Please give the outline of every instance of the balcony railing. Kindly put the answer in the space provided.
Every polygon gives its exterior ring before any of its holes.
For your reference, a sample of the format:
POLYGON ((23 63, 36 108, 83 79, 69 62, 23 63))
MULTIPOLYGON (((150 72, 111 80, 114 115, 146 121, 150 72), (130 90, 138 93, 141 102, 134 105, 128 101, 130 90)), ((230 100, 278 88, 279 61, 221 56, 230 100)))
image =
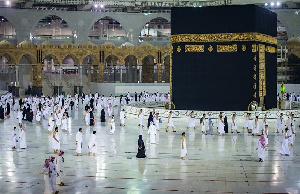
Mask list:
POLYGON ((14 39, 12 40, 16 39, 16 35, 4 35, 0 34, 0 38, 1 40, 4 39, 14 39))
POLYGON ((153 36, 149 37, 144 37, 140 36, 139 38, 139 42, 145 42, 143 41, 152 42, 168 42, 170 41, 170 37, 157 37, 153 36))
POLYGON ((89 36, 89 39, 92 40, 126 40, 126 37, 124 36, 107 36, 109 37, 104 36, 100 37, 102 36, 89 36))

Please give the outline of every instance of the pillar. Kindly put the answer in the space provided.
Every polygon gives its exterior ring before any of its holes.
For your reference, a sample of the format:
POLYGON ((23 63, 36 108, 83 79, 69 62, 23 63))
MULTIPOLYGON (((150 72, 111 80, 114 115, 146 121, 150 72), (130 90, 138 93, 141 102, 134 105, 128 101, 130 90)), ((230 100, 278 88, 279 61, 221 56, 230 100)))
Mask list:
POLYGON ((15 80, 16 82, 12 92, 13 92, 13 94, 15 97, 19 97, 19 68, 16 64, 15 68, 16 68, 15 74, 16 72, 16 79, 15 80))
POLYGON ((93 82, 97 82, 98 80, 98 69, 99 65, 93 65, 93 82))
POLYGON ((138 72, 137 67, 137 63, 134 67, 134 75, 132 76, 134 76, 132 81, 133 83, 137 83, 138 82, 138 78, 137 73, 138 72))
POLYGON ((80 97, 81 96, 83 91, 83 87, 82 78, 83 71, 82 67, 83 69, 82 65, 79 65, 78 69, 79 73, 79 86, 74 86, 74 93, 77 93, 77 89, 78 89, 78 93, 80 97))
POLYGON ((16 67, 16 86, 19 87, 19 66, 18 65, 14 66, 16 67))
POLYGON ((62 66, 60 66, 59 73, 59 86, 62 86, 62 66))
POLYGON ((162 65, 163 64, 159 63, 157 65, 157 72, 158 70, 157 75, 158 77, 157 82, 160 83, 162 82, 162 65))
POLYGON ((141 67, 143 66, 139 66, 139 82, 142 83, 142 68, 141 67))
POLYGON ((91 64, 88 64, 88 82, 91 82, 91 64))
POLYGON ((104 63, 100 63, 99 68, 99 83, 103 83, 104 81, 104 63))
MULTIPOLYGON (((169 72, 169 76, 170 90, 170 101, 172 101, 172 61, 173 47, 171 43, 170 50, 170 57, 169 72)), ((165 64, 165 70, 167 69, 165 64)))
POLYGON ((121 65, 120 72, 120 83, 122 83, 122 67, 121 65))
POLYGON ((32 90, 32 94, 35 95, 41 96, 42 94, 42 63, 37 63, 37 65, 35 66, 33 66, 33 75, 32 90))
POLYGON ((80 65, 79 68, 79 76, 80 82, 80 86, 82 86, 82 65, 80 65))

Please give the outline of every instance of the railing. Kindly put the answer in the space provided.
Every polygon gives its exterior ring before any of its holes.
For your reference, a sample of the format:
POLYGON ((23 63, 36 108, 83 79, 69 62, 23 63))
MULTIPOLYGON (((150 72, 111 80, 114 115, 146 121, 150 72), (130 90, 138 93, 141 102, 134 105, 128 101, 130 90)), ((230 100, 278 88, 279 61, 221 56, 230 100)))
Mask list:
MULTIPOLYGON (((169 112, 171 110, 165 109, 164 105, 169 102, 164 101, 160 101, 158 102, 139 102, 126 105, 124 105, 124 108, 127 114, 138 115, 140 109, 143 109, 144 114, 147 115, 155 108, 161 118, 168 118, 169 112)), ((291 110, 289 110, 271 109, 273 110, 263 111, 251 111, 252 114, 258 116, 261 120, 266 114, 268 118, 269 119, 273 119, 274 123, 280 113, 282 113, 286 116, 290 116, 291 110)), ((193 110, 194 111, 194 115, 196 119, 200 119, 205 113, 208 117, 210 115, 212 119, 216 120, 219 117, 220 111, 207 111, 193 110)), ((229 118, 231 118, 233 114, 237 114, 238 120, 243 120, 248 112, 250 111, 223 111, 223 115, 225 115, 229 118)), ((173 114, 173 118, 188 118, 192 110, 176 110, 172 110, 173 114)), ((299 110, 292 110, 295 116, 295 118, 299 118, 300 114, 299 115, 299 110)), ((296 108, 298 104, 295 103, 294 105, 296 108)))
POLYGON ((287 61, 287 56, 288 50, 286 46, 284 46, 278 45, 277 48, 277 62, 283 62, 287 61))
POLYGON ((0 35, 0 39, 16 39, 16 35, 0 35))
POLYGON ((73 36, 71 35, 61 35, 57 36, 45 35, 41 35, 39 36, 33 36, 32 39, 41 40, 53 39, 56 40, 62 40, 69 39, 67 40, 73 41, 73 36))
POLYGON ((73 86, 70 82, 70 80, 68 80, 65 74, 62 74, 62 77, 64 81, 65 82, 67 87, 72 90, 73 90, 73 86))
POLYGON ((53 87, 53 86, 50 80, 49 79, 49 78, 47 74, 43 74, 45 82, 47 83, 48 87, 52 89, 53 87))
POLYGON ((143 42, 145 41, 150 42, 154 41, 152 42, 168 42, 170 41, 170 37, 157 37, 153 36, 149 37, 141 37, 140 35, 139 40, 139 42, 143 42))
POLYGON ((100 37, 102 36, 89 36, 89 39, 92 40, 126 40, 126 37, 124 36, 107 36, 109 37, 104 36, 100 37))

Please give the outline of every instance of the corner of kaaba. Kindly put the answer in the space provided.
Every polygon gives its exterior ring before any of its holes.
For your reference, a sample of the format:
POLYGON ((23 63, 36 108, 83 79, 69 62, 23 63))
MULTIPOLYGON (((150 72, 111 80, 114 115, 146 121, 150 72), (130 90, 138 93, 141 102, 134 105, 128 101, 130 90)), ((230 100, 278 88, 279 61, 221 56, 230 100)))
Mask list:
POLYGON ((192 110, 215 111, 219 110, 244 111, 248 110, 249 104, 256 102, 259 106, 263 106, 267 109, 276 108, 276 102, 277 46, 277 14, 266 9, 253 5, 237 5, 233 6, 204 7, 194 8, 172 8, 171 15, 171 19, 172 23, 171 28, 171 55, 172 55, 170 92, 172 100, 178 110, 192 110))

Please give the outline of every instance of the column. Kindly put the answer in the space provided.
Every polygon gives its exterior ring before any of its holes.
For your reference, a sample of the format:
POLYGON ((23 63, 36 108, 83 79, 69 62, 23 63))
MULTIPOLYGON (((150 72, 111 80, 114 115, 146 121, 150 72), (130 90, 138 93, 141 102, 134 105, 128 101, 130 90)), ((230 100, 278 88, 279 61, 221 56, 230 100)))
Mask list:
POLYGON ((41 96, 42 94, 42 63, 37 63, 37 65, 35 66, 33 66, 33 75, 32 90, 32 94, 35 95, 41 96))
POLYGON ((80 86, 82 86, 82 65, 79 65, 79 77, 80 81, 79 79, 80 83, 80 86))
POLYGON ((16 67, 16 86, 19 87, 19 66, 18 65, 14 66, 16 67))
POLYGON ((91 82, 91 64, 88 64, 88 82, 91 82))
POLYGON ((19 68, 16 64, 15 68, 16 68, 15 74, 16 72, 16 80, 15 78, 16 83, 13 90, 13 94, 15 97, 19 97, 19 69, 17 68, 19 68))
POLYGON ((120 66, 120 83, 122 83, 122 66, 120 66))
POLYGON ((157 82, 160 83, 162 82, 162 65, 163 64, 159 63, 157 65, 157 72, 158 70, 157 74, 158 78, 157 82))
POLYGON ((78 87, 78 92, 79 96, 81 96, 83 91, 82 76, 83 71, 82 73, 83 69, 82 71, 82 65, 79 65, 79 77, 80 81, 79 79, 80 83, 78 87))
POLYGON ((62 84, 62 66, 60 66, 59 73, 59 86, 63 85, 62 84))
POLYGON ((138 69, 137 71, 137 65, 135 65, 134 68, 134 77, 132 82, 135 83, 138 81, 137 73, 138 69))
POLYGON ((103 83, 104 81, 104 63, 100 63, 99 68, 99 83, 103 83))
POLYGON ((142 83, 142 70, 140 65, 139 68, 139 82, 142 83))
POLYGON ((98 66, 100 65, 93 65, 93 82, 97 82, 98 81, 97 77, 98 79, 97 74, 98 76, 97 70, 98 72, 98 66))
POLYGON ((59 87, 58 94, 61 95, 62 93, 63 86, 62 83, 62 74, 63 70, 61 65, 59 71, 60 74, 59 75, 59 87))

